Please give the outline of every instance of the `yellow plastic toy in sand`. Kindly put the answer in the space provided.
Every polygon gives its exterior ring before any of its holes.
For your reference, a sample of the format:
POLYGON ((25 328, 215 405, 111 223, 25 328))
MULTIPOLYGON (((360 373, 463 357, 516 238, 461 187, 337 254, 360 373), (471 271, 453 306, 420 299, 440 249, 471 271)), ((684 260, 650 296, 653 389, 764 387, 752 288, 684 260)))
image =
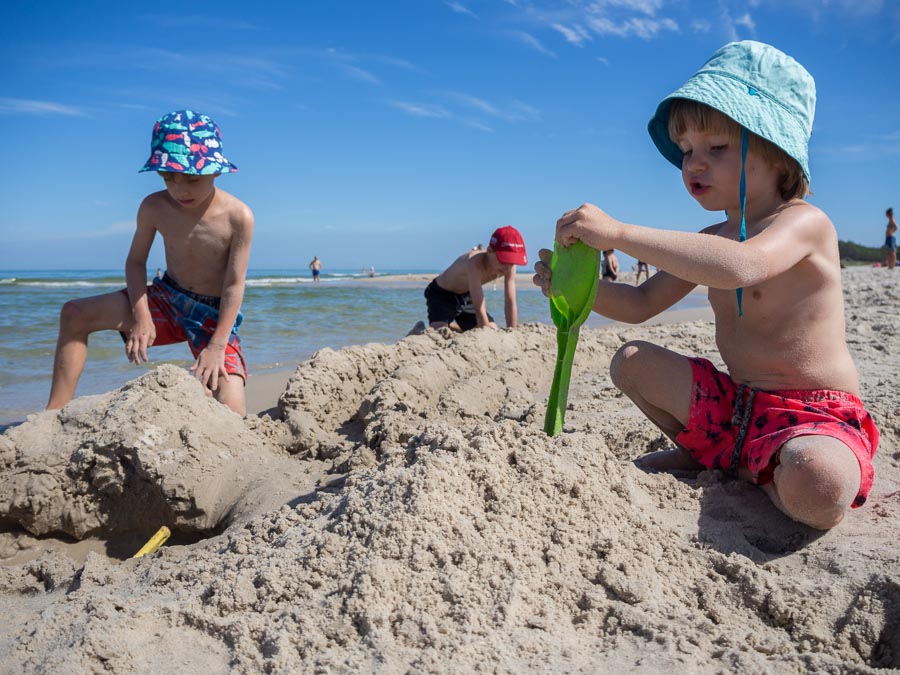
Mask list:
POLYGON ((162 526, 151 538, 132 558, 138 558, 156 552, 171 535, 171 531, 168 527, 162 526))

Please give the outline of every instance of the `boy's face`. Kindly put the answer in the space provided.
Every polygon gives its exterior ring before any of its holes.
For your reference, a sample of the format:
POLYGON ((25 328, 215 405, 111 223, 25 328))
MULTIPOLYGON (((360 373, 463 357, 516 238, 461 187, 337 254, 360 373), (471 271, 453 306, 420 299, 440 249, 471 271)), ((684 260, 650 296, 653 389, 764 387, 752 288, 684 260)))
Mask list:
POLYGON ((215 175, 205 175, 201 176, 170 172, 159 172, 165 184, 169 196, 183 208, 189 210, 205 206, 214 193, 214 187, 215 175))
MULTIPOLYGON (((739 206, 739 190, 741 170, 741 156, 740 139, 735 139, 730 133, 719 131, 701 131, 688 128, 675 141, 684 154, 682 165, 682 175, 684 184, 690 194, 707 210, 729 210, 739 206)), ((752 168, 756 163, 748 153, 746 168, 748 179, 752 168)))

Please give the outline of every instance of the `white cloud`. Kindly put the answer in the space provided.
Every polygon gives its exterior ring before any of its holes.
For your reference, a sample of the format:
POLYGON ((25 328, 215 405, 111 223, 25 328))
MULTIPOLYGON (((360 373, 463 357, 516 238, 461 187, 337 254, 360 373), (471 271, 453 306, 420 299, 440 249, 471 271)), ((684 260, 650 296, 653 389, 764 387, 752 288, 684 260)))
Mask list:
POLYGON ((605 17, 597 17, 589 19, 589 24, 592 30, 601 35, 615 35, 621 37, 635 36, 646 40, 654 37, 662 31, 678 32, 679 28, 675 21, 667 18, 659 19, 652 19, 635 17, 621 21, 617 23, 605 17))
POLYGON ((445 0, 444 4, 452 10, 457 13, 467 15, 477 19, 477 15, 471 10, 465 6, 461 3, 454 0, 445 0))
POLYGON ((827 7, 831 5, 836 5, 845 11, 852 14, 866 16, 880 12, 884 5, 884 0, 824 0, 824 5, 827 7))
POLYGON ((0 113, 16 114, 15 113, 36 115, 43 116, 53 115, 74 116, 82 116, 86 114, 80 109, 65 104, 49 101, 43 101, 27 99, 7 98, 0 98, 0 113))
POLYGON ((458 92, 448 92, 442 95, 449 100, 465 107, 473 109, 483 114, 509 122, 530 121, 540 119, 540 111, 532 106, 521 101, 514 100, 503 106, 469 94, 458 92))
POLYGON ((430 118, 448 118, 452 117, 451 113, 441 106, 432 104, 400 101, 390 101, 390 105, 399 109, 412 116, 430 118))
POLYGON ((638 12, 653 17, 662 6, 662 0, 594 0, 589 7, 594 10, 601 10, 607 7, 614 7, 623 9, 627 11, 638 12))
POLYGON ((755 31, 756 25, 749 13, 745 13, 744 15, 735 19, 734 21, 735 25, 747 27, 746 28, 751 31, 755 31))
POLYGON ((699 33, 708 33, 711 29, 711 23, 704 19, 696 19, 692 20, 690 25, 692 30, 699 33))
POLYGON ((576 24, 569 26, 565 26, 561 24, 555 23, 551 26, 563 35, 566 41, 579 47, 591 39, 590 33, 580 25, 576 24))
POLYGON ((381 81, 374 75, 360 67, 345 64, 341 64, 340 69, 351 78, 366 82, 373 84, 380 85, 381 81))
POLYGON ((509 111, 507 113, 507 118, 511 121, 529 121, 538 120, 542 117, 540 111, 532 106, 520 101, 514 100, 510 105, 509 111))
POLYGON ((395 57, 380 55, 371 55, 369 59, 405 70, 415 72, 422 72, 422 69, 408 60, 395 57))
POLYGON ((494 129, 484 123, 477 120, 465 119, 461 121, 465 125, 476 129, 484 132, 493 133, 494 129))
POLYGON ((141 21, 155 24, 162 27, 168 27, 180 28, 193 25, 203 26, 207 30, 220 31, 224 30, 241 31, 258 31, 263 30, 260 26, 243 20, 230 20, 209 14, 186 15, 178 13, 156 14, 146 14, 139 17, 141 21))
POLYGON ((529 33, 522 31, 512 31, 511 34, 514 38, 532 48, 540 53, 553 58, 557 58, 557 56, 554 52, 543 45, 539 40, 529 33))
POLYGON ((218 55, 215 59, 198 60, 194 54, 169 50, 153 48, 145 48, 134 52, 134 59, 137 66, 149 70, 156 70, 168 68, 182 68, 195 71, 199 70, 245 74, 256 76, 263 74, 276 78, 287 77, 290 73, 290 67, 278 61, 262 57, 227 54, 218 55))
POLYGON ((464 105, 468 106, 488 115, 493 116, 499 116, 499 112, 496 107, 483 99, 467 94, 455 92, 451 92, 446 95, 464 105))

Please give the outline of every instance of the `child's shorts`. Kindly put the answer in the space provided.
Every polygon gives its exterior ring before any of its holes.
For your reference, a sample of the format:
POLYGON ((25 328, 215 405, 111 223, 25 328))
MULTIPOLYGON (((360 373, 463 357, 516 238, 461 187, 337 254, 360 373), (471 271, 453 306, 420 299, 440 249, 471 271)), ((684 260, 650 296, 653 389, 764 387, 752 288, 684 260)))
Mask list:
MULTIPOLYGON (((465 332, 477 327, 477 319, 472 306, 470 293, 460 294, 454 293, 443 288, 433 279, 424 291, 426 302, 429 323, 441 322, 449 324, 455 320, 461 331, 465 332)), ((493 317, 488 313, 488 321, 494 322, 493 317)))
POLYGON ((772 482, 781 447, 790 439, 806 435, 822 435, 835 438, 848 446, 859 461, 861 479, 859 491, 852 505, 854 509, 865 503, 874 479, 872 460, 877 449, 879 433, 871 417, 857 396, 841 391, 811 390, 760 391, 735 383, 728 375, 717 370, 709 360, 691 357, 693 378, 691 403, 688 426, 674 439, 705 467, 736 472, 738 468, 748 468, 756 485, 772 482))
MULTIPOLYGON (((155 279, 147 288, 148 303, 156 331, 155 346, 187 342, 194 358, 207 346, 217 326, 219 309, 219 297, 199 295, 181 287, 167 274, 161 279, 155 279)), ((242 321, 242 316, 239 312, 225 350, 225 370, 230 375, 239 375, 246 383, 247 371, 237 330, 242 321)), ((123 340, 127 341, 127 334, 120 332, 123 340)), ((120 291, 127 296, 127 288, 120 291)))

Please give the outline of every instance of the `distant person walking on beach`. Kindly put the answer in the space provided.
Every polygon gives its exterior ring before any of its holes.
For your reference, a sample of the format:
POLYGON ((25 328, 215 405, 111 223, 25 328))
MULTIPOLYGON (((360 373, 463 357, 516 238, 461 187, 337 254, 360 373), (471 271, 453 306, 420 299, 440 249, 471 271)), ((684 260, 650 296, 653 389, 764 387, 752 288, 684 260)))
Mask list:
MULTIPOLYGON (((681 169, 684 185, 705 210, 727 213, 726 220, 695 233, 641 227, 620 222, 589 203, 563 214, 556 224, 556 238, 564 247, 579 240, 599 250, 613 247, 661 269, 641 286, 606 284, 597 295, 594 311, 616 320, 638 324, 675 304, 700 284, 706 287, 715 318, 716 342, 728 372, 720 371, 707 359, 689 357, 641 340, 626 342, 610 361, 611 380, 677 447, 646 455, 637 463, 649 470, 722 469, 762 486, 776 507, 793 519, 823 530, 839 524, 848 508, 864 505, 872 486, 879 432, 859 398, 859 378, 846 343, 843 296, 836 230, 824 212, 802 200, 809 193, 808 144, 814 115, 815 84, 808 72, 791 57, 764 43, 745 41, 726 44, 682 87, 662 100, 649 124, 650 135, 663 157, 681 169)), ((548 294, 550 251, 541 251, 534 281, 548 294)))
POLYGON ((636 269, 637 267, 635 286, 640 284, 641 273, 643 269, 645 276, 645 280, 649 280, 649 269, 647 263, 638 259, 636 269))
MULTIPOLYGON (((470 249, 461 255, 445 270, 433 280, 424 291, 430 328, 449 327, 453 330, 462 332, 478 327, 498 328, 493 318, 487 311, 482 285, 503 276, 504 282, 504 303, 506 326, 512 328, 517 326, 516 281, 516 265, 527 265, 527 257, 523 237, 514 227, 506 226, 498 229, 492 234, 488 248, 484 250, 470 249)), ((425 329, 424 322, 419 322, 412 332, 417 333, 425 329)))
POLYGON ((893 214, 893 208, 886 209, 886 216, 888 220, 886 227, 884 249, 885 251, 884 264, 889 270, 894 270, 897 265, 897 252, 896 234, 898 227, 893 214))
POLYGON ((157 268, 156 275, 159 280, 163 279, 163 272, 161 268, 157 268))
POLYGON ((601 278, 604 280, 613 281, 617 280, 619 272, 619 265, 613 249, 608 249, 603 251, 602 268, 601 278))
POLYGON ((127 289, 67 302, 62 308, 48 409, 58 409, 72 399, 86 361, 89 334, 102 330, 118 330, 123 338, 128 359, 137 364, 147 361, 148 347, 187 341, 195 360, 191 369, 210 394, 243 416, 245 410, 244 386, 247 372, 237 331, 242 319, 240 312, 253 230, 253 213, 243 202, 214 186, 217 175, 238 170, 224 156, 219 129, 210 117, 188 110, 171 112, 158 120, 152 133, 151 154, 141 171, 156 171, 165 182, 165 189, 148 195, 139 206, 136 229, 125 265, 127 289), (165 242, 167 272, 147 286, 147 258, 157 232, 165 242))
POLYGON ((320 282, 320 276, 322 267, 322 263, 317 256, 314 256, 313 260, 307 265, 312 272, 313 282, 320 282))

